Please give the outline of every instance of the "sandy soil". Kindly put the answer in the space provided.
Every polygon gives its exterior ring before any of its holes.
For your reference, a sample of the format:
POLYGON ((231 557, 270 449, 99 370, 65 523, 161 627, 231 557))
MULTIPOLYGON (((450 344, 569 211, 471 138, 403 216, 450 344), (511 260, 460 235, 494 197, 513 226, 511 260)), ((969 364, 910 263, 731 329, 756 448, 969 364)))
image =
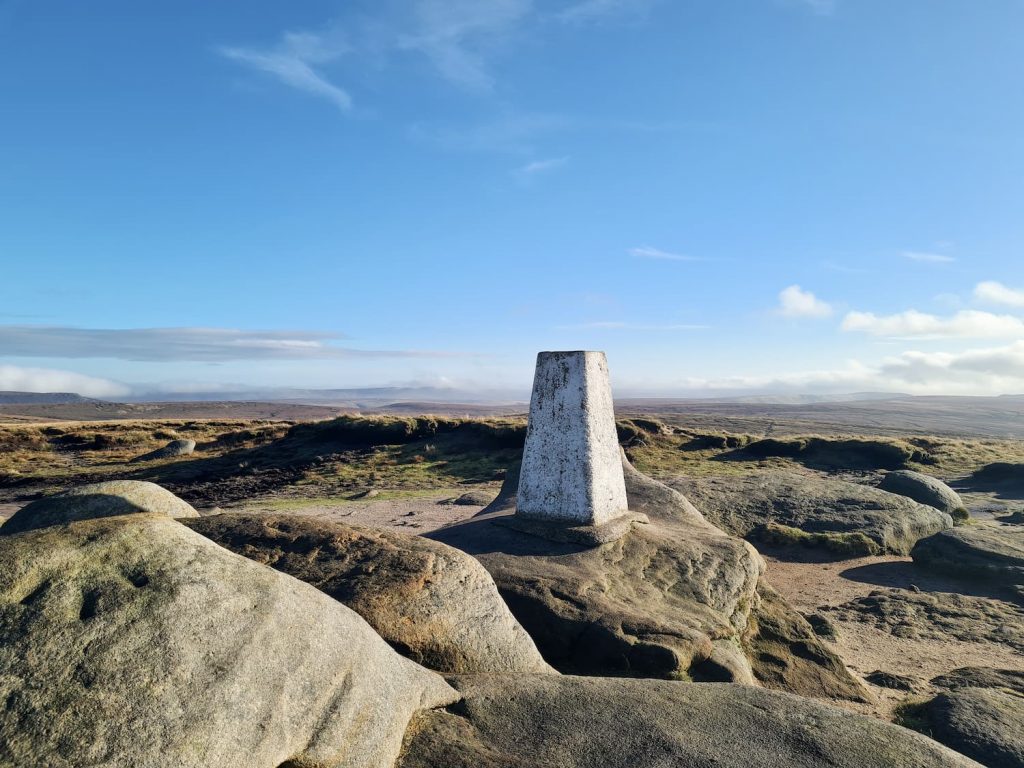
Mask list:
MULTIPOLYGON (((306 515, 358 525, 380 528, 395 528, 418 534, 430 532, 451 523, 470 518, 484 507, 479 505, 453 504, 453 500, 468 490, 464 487, 397 495, 382 491, 380 497, 356 500, 343 498, 299 500, 295 501, 276 499, 257 500, 218 509, 199 509, 201 514, 215 514, 219 511, 253 514, 284 513, 306 515)), ((500 486, 496 484, 492 487, 476 485, 473 490, 491 489, 496 497, 500 486)))
MULTIPOLYGON (((768 563, 767 580, 802 613, 815 613, 821 606, 842 604, 880 588, 910 589, 915 587, 923 592, 950 592, 985 597, 999 597, 981 585, 929 573, 915 567, 908 557, 880 556, 832 562, 810 558, 803 562, 788 561, 763 548, 762 553, 768 563)), ((951 638, 941 640, 900 638, 867 623, 839 620, 833 615, 826 614, 839 627, 839 640, 833 647, 854 673, 861 677, 876 670, 917 678, 925 682, 936 676, 960 667, 971 666, 1024 669, 1024 657, 1007 646, 989 642, 964 642, 951 638)), ((853 708, 886 718, 891 716, 893 708, 909 695, 905 692, 882 688, 866 683, 879 699, 875 706, 848 705, 853 708)))

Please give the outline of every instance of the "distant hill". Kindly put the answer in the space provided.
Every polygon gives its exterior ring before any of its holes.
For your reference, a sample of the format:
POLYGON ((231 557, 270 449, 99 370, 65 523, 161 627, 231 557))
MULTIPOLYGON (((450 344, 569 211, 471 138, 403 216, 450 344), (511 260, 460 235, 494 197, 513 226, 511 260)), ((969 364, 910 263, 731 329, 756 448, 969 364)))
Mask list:
POLYGON ((25 404, 38 405, 65 404, 74 404, 100 402, 95 399, 84 397, 76 393, 40 393, 13 391, 0 391, 0 404, 12 404, 21 405, 25 404))

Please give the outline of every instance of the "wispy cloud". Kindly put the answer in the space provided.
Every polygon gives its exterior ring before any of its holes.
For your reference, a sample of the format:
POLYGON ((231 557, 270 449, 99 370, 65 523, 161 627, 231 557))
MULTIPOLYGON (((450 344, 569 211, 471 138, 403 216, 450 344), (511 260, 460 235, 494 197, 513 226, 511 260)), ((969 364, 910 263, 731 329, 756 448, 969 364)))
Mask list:
POLYGON ((54 369, 25 367, 9 365, 0 365, 0 390, 38 393, 43 392, 65 392, 76 393, 88 397, 105 398, 122 396, 129 393, 130 388, 113 380, 88 376, 73 372, 54 369))
POLYGON ((327 100, 345 113, 352 109, 352 98, 346 90, 330 81, 324 74, 314 69, 314 65, 330 62, 349 50, 349 46, 337 35, 325 35, 306 32, 287 32, 277 45, 267 49, 225 46, 218 48, 219 53, 229 59, 268 74, 287 86, 327 100))
POLYGON ((1024 337, 1024 321, 1011 315, 998 315, 987 312, 972 310, 962 310, 949 317, 941 317, 913 310, 886 316, 878 316, 869 312, 848 312, 841 324, 842 331, 861 332, 880 337, 929 339, 950 338, 991 338, 1024 337))
POLYGON ((698 257, 671 252, 648 246, 641 246, 628 249, 628 254, 634 258, 655 260, 676 261, 684 262, 687 261, 698 261, 698 257))
POLYGON ((522 181, 526 181, 532 178, 549 172, 565 166, 569 161, 569 156, 533 161, 513 170, 512 174, 522 181))
POLYGON ((571 23, 592 21, 625 12, 640 13, 647 12, 656 0, 577 0, 557 13, 556 17, 559 21, 571 23))
POLYGON ((94 329, 60 326, 0 325, 0 356, 62 358, 107 358, 131 361, 184 361, 221 362, 243 360, 301 360, 347 358, 383 358, 450 357, 449 353, 401 350, 370 350, 342 347, 334 343, 345 337, 335 334, 304 331, 259 331, 213 328, 94 329))
POLYGON ((538 141, 553 134, 563 132, 573 127, 573 121, 561 115, 519 113, 508 113, 476 124, 460 125, 421 122, 413 125, 410 130, 413 138, 433 144, 447 150, 463 152, 499 152, 520 155, 532 155, 536 150, 538 141))
POLYGON ((900 255, 906 259, 919 262, 937 264, 954 262, 955 258, 949 255, 931 252, 909 251, 905 251, 900 255))
POLYGON ((791 285, 780 292, 778 297, 779 301, 778 313, 786 317, 797 318, 821 318, 830 316, 833 312, 831 305, 815 296, 812 292, 803 290, 799 285, 791 285))
POLYGON ((488 67, 485 54, 527 17, 531 10, 532 0, 420 0, 414 4, 415 29, 399 37, 399 48, 419 52, 426 56, 441 75, 453 83, 473 89, 486 90, 493 86, 494 79, 488 67))
POLYGON ((1024 290, 1013 289, 995 281, 987 281, 977 284, 974 290, 975 299, 988 303, 1013 307, 1024 308, 1024 290))
POLYGON ((559 327, 564 330, 615 330, 660 332, 665 331, 687 331, 707 329, 709 325, 695 324, 652 324, 617 321, 597 321, 559 327))

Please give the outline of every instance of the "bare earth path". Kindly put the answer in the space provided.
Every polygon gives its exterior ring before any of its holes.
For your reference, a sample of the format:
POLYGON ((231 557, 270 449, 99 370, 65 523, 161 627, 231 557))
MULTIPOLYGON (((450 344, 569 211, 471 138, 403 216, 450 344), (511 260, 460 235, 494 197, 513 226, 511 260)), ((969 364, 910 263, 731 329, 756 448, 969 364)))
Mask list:
MULTIPOLYGON (((800 611, 806 614, 819 612, 822 606, 838 606, 881 589, 897 589, 910 591, 956 593, 986 597, 994 596, 981 585, 932 574, 915 567, 909 557, 879 556, 834 562, 824 561, 793 562, 781 559, 766 549, 761 551, 768 563, 768 581, 800 611)), ((840 637, 834 647, 853 672, 862 677, 876 670, 927 680, 959 667, 972 666, 1024 669, 1024 656, 1009 646, 985 641, 967 642, 950 637, 940 640, 935 639, 898 637, 868 622, 842 620, 826 611, 825 615, 837 625, 840 637)), ((879 699, 877 706, 851 705, 856 708, 888 719, 895 706, 907 697, 907 692, 869 686, 879 699)))

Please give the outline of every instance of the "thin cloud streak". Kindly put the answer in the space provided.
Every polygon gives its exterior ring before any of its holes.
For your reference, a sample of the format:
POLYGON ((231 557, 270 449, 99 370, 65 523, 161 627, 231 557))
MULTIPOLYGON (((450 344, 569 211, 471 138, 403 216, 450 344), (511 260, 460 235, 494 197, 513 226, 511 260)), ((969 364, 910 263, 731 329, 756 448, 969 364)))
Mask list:
POLYGON ((937 264, 951 263, 955 261, 954 257, 943 254, 928 252, 908 251, 904 251, 901 255, 906 259, 919 262, 937 264))
POLYGON ((628 254, 634 258, 643 259, 672 261, 687 262, 701 260, 697 257, 666 251, 649 246, 642 246, 628 249, 628 254))
POLYGON ((455 357, 460 355, 440 352, 397 350, 369 350, 341 347, 334 344, 343 337, 337 334, 302 331, 256 331, 216 328, 93 329, 59 326, 0 325, 0 356, 62 358, 68 359, 107 358, 128 361, 163 362, 175 361, 220 362, 247 360, 313 360, 318 359, 455 357))
POLYGON ((559 330, 615 330, 660 332, 667 331, 687 331, 708 329, 712 326, 697 324, 642 324, 618 321, 598 321, 571 325, 559 326, 559 330))
POLYGON ((354 104, 348 92, 314 69, 312 65, 326 63, 338 57, 348 50, 348 46, 340 41, 330 41, 325 36, 304 32, 300 33, 285 33, 280 43, 271 49, 262 49, 224 46, 217 49, 220 54, 226 58, 273 76, 284 85, 326 99, 343 112, 349 112, 354 104))
POLYGON ((512 174, 521 180, 528 180, 533 177, 538 176, 565 166, 569 161, 569 156, 554 158, 535 161, 528 163, 514 170, 512 174))

